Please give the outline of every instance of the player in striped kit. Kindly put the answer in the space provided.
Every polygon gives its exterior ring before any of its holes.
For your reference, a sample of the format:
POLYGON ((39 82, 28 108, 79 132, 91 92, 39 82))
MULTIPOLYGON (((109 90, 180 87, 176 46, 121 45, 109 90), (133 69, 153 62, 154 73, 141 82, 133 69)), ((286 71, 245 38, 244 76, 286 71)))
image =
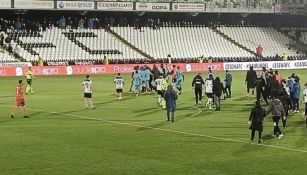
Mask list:
POLYGON ((115 77, 114 81, 116 88, 117 96, 117 100, 121 101, 122 99, 122 95, 124 83, 124 80, 120 73, 117 73, 119 74, 115 77))

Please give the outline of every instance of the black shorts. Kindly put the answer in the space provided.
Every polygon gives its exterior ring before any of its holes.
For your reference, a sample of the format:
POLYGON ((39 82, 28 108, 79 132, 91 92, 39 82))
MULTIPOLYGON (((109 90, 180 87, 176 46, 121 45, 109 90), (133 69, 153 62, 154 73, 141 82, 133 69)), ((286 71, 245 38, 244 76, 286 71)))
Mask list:
POLYGON ((157 90, 157 94, 163 97, 163 92, 161 90, 157 90))
POLYGON ((27 83, 28 85, 32 85, 32 79, 27 79, 27 83))
POLYGON ((92 93, 84 93, 84 98, 92 98, 92 93))
POLYGON ((117 94, 118 93, 122 93, 123 91, 123 89, 116 89, 117 94))

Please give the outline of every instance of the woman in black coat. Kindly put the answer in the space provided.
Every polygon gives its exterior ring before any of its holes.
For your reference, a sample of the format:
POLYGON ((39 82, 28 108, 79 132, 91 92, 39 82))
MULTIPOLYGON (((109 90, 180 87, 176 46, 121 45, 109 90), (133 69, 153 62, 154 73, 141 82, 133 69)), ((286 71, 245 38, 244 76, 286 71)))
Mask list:
POLYGON ((255 133, 257 130, 259 134, 258 143, 261 143, 262 141, 261 137, 262 139, 263 124, 263 120, 266 115, 265 110, 266 109, 262 108, 259 101, 257 101, 255 106, 251 111, 248 124, 250 125, 249 129, 252 130, 251 135, 251 141, 255 140, 254 139, 255 133))

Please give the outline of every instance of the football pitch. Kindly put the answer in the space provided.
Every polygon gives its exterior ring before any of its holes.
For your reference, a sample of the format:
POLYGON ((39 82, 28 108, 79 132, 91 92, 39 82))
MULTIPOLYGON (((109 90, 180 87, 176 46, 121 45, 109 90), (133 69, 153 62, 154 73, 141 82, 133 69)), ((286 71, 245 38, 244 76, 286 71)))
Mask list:
MULTIPOLYGON (((250 131, 247 124, 250 111, 256 98, 246 97, 245 71, 241 72, 232 72, 233 78, 233 97, 222 101, 221 111, 205 110, 204 105, 195 108, 194 91, 191 86, 194 73, 185 74, 185 80, 182 93, 177 102, 176 121, 172 123, 166 122, 166 112, 157 106, 157 94, 142 94, 136 98, 134 94, 128 92, 130 85, 130 75, 124 75, 126 81, 124 97, 124 101, 117 101, 115 96, 114 75, 100 75, 92 76, 93 84, 93 98, 97 110, 86 110, 84 106, 82 82, 85 76, 39 77, 33 81, 34 95, 25 96, 30 118, 23 118, 20 109, 14 119, 10 119, 10 113, 15 100, 15 90, 18 77, 8 78, 0 77, 0 175, 9 175, 124 175, 237 175, 264 174, 300 175, 307 173, 307 129, 301 117, 305 105, 301 104, 300 114, 290 114, 288 121, 288 127, 285 131, 285 136, 282 140, 272 139, 272 120, 270 114, 265 118, 263 135, 264 143, 259 145, 255 142, 250 142, 250 131)), ((285 78, 295 71, 301 79, 301 89, 307 80, 307 70, 288 70, 279 72, 285 78)), ((224 73, 213 73, 224 81, 224 73)), ((202 99, 203 105, 207 99, 202 99)))

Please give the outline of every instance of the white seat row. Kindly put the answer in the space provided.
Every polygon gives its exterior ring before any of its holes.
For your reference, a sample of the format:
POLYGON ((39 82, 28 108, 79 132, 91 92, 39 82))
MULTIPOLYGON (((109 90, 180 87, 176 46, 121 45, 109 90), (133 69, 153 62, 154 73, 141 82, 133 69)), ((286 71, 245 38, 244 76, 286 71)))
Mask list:
POLYGON ((298 53, 294 50, 293 49, 289 49, 289 45, 291 41, 291 39, 271 27, 218 27, 217 29, 244 46, 252 50, 252 51, 256 51, 257 45, 261 45, 264 50, 263 52, 263 56, 267 57, 268 56, 275 56, 276 54, 281 55, 286 52, 289 56, 298 56, 303 54, 298 53))
POLYGON ((113 30, 124 38, 129 42, 146 53, 156 58, 165 58, 169 54, 174 58, 189 58, 198 57, 202 55, 206 57, 210 56, 214 58, 237 57, 253 57, 252 54, 236 46, 232 43, 226 40, 222 37, 207 27, 163 27, 157 30, 147 27, 137 30, 131 27, 113 27, 112 30, 113 30))

